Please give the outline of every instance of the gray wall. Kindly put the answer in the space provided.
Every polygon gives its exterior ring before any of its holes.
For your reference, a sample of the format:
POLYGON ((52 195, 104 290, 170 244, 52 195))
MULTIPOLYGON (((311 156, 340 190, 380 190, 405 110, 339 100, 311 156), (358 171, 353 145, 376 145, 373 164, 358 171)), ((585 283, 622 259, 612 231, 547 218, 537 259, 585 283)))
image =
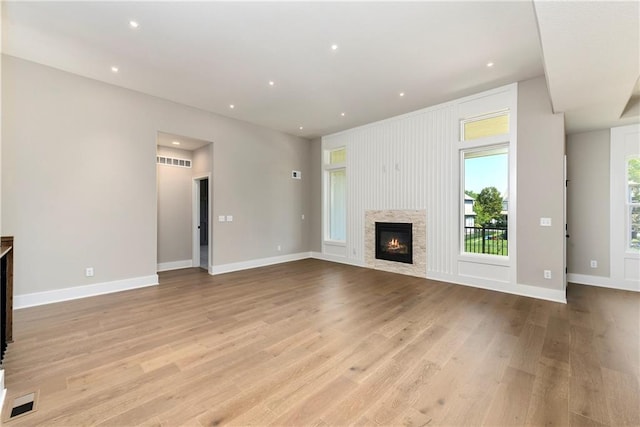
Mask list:
MULTIPOLYGON (((2 197, 3 234, 14 234, 19 244, 16 253, 16 295, 155 274, 157 261, 156 182, 156 136, 157 130, 212 141, 213 215, 234 215, 233 223, 213 223, 213 266, 217 265, 320 249, 321 212, 320 187, 320 139, 313 142, 24 61, 5 56, 3 62, 3 118, 2 197), (84 278, 84 267, 93 266, 97 274, 92 278, 84 278), (290 179, 293 170, 302 170, 303 180, 290 179)), ((564 130, 562 115, 552 114, 543 77, 519 83, 518 110, 518 283, 555 288, 562 287, 562 251, 564 235, 562 222, 564 130), (553 227, 544 228, 538 225, 540 216, 553 217, 553 227), (553 270, 553 280, 542 279, 543 269, 553 270)))
POLYGON ((567 171, 569 181, 567 199, 568 220, 570 239, 568 239, 567 258, 569 273, 609 277, 610 272, 610 129, 567 135, 567 171), (590 268, 590 260, 597 260, 598 268, 590 268))
POLYGON ((213 142, 213 202, 217 212, 234 215, 234 223, 214 223, 213 264, 218 265, 310 250, 300 215, 309 211, 309 180, 291 180, 291 169, 306 171, 310 157, 310 144, 307 140, 81 77, 26 61, 6 56, 3 60, 2 100, 3 104, 2 209, 4 234, 14 234, 17 240, 15 259, 16 295, 153 275, 157 265, 156 140, 158 130, 213 142), (84 269, 89 266, 95 267, 95 277, 84 278, 84 269), (282 252, 275 250, 280 243, 282 252))
POLYGON ((307 238, 306 221, 300 218, 309 211, 309 181, 306 177, 310 146, 308 140, 273 132, 271 137, 262 140, 260 134, 268 132, 265 128, 254 127, 255 131, 248 131, 232 143, 218 144, 218 138, 214 138, 213 191, 213 231, 214 235, 213 254, 215 265, 309 251, 307 238), (233 222, 220 223, 215 220, 220 215, 233 215, 233 222), (291 170, 301 170, 303 179, 291 179, 291 170), (276 250, 281 245, 281 251, 276 250))
MULTIPOLYGON (((163 263, 188 260, 192 260, 192 183, 193 169, 189 168, 157 164, 157 179, 158 197, 157 201, 158 221, 157 231, 158 245, 157 254, 158 258, 157 263, 163 263)), ((176 158, 193 160, 193 152, 184 150, 158 146, 157 151, 159 155, 176 158)))
POLYGON ((309 178, 311 181, 310 185, 311 203, 311 212, 309 224, 310 251, 321 252, 322 250, 322 173, 322 139, 318 138, 311 141, 310 171, 309 178))
POLYGON ((192 173, 193 177, 197 177, 211 173, 212 155, 212 144, 208 144, 193 151, 192 154, 193 161, 192 166, 192 173))
POLYGON ((517 265, 518 283, 549 288, 562 289, 564 264, 563 248, 565 235, 563 214, 564 198, 564 118, 562 114, 553 114, 544 76, 518 83, 517 206, 517 265), (541 217, 551 217, 552 227, 543 227, 539 226, 541 217), (552 280, 544 279, 543 270, 552 270, 552 280))

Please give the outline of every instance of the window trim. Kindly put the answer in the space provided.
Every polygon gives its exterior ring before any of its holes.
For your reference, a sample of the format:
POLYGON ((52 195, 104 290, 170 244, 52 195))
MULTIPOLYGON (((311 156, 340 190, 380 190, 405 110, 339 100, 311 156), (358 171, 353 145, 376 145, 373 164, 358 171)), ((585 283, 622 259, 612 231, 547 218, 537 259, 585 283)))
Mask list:
POLYGON ((346 146, 340 146, 338 147, 334 147, 329 149, 325 149, 323 155, 323 167, 325 170, 329 169, 346 168, 346 161, 338 163, 330 163, 331 152, 334 152, 344 150, 345 152, 345 159, 347 154, 346 146))
POLYGON ((623 211, 627 206, 626 201, 628 197, 626 193, 627 170, 623 163, 631 156, 640 155, 640 124, 635 124, 610 128, 610 156, 609 160, 610 180, 609 186, 610 202, 609 210, 610 218, 609 224, 610 258, 610 283, 619 289, 640 291, 640 280, 637 274, 637 268, 640 264, 640 253, 628 250, 627 223, 628 212, 623 211))
POLYGON ((323 225, 323 234, 322 239, 324 244, 333 246, 346 247, 346 243, 348 231, 348 227, 347 222, 348 218, 347 193, 348 189, 345 187, 345 240, 330 239, 331 226, 330 228, 331 209, 330 202, 330 173, 341 169, 345 171, 345 186, 348 186, 348 178, 346 162, 336 163, 330 164, 330 158, 331 152, 345 149, 345 159, 348 155, 346 146, 337 146, 335 147, 327 148, 323 150, 323 186, 324 190, 323 199, 323 210, 324 214, 323 225))
POLYGON ((640 208, 640 202, 631 203, 628 179, 629 175, 629 164, 631 159, 638 159, 640 162, 640 155, 625 155, 625 173, 624 177, 625 193, 625 227, 626 231, 625 242, 625 252, 629 254, 639 254, 640 250, 635 250, 631 248, 631 210, 635 207, 640 208))
POLYGON ((347 207, 346 205, 347 201, 346 192, 347 174, 346 167, 342 166, 343 167, 334 167, 326 168, 324 173, 325 175, 325 184, 327 189, 325 202, 326 216, 324 241, 327 243, 346 243, 347 227, 347 207), (345 179, 345 236, 344 240, 336 239, 331 239, 331 172, 344 171, 345 179))

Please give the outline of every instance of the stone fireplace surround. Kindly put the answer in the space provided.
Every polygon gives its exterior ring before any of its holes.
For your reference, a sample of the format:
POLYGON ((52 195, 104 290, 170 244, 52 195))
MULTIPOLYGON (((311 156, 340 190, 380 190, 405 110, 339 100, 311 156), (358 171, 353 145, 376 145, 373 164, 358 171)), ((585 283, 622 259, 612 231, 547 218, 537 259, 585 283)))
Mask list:
POLYGON ((367 210, 365 214, 365 265, 370 268, 408 275, 426 278, 426 210, 367 210), (413 264, 409 264, 397 262, 375 259, 375 222, 390 222, 413 223, 413 264))

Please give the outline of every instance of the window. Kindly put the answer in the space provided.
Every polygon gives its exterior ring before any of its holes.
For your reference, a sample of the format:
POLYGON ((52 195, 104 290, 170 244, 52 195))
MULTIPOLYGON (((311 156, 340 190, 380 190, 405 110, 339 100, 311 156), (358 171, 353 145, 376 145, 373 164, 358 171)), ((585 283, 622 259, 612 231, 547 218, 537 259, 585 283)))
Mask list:
POLYGON ((325 208, 327 213, 325 221, 325 239, 331 241, 346 242, 346 222, 347 218, 346 213, 346 151, 345 147, 333 150, 327 151, 325 157, 326 196, 325 203, 325 208))
POLYGON ((464 187, 464 193, 462 199, 463 213, 462 252, 503 256, 508 256, 508 207, 509 157, 507 146, 499 146, 463 151, 462 160, 462 168, 464 187))
POLYGON ((328 236, 329 240, 342 241, 346 241, 346 172, 344 168, 329 171, 329 209, 328 236))
POLYGON ((505 134, 509 133, 509 112, 506 111, 499 112, 467 119, 461 121, 461 141, 468 141, 493 136, 505 134))
POLYGON ((640 179, 640 124, 612 127, 610 137, 610 219, 609 223, 610 239, 610 276, 611 282, 624 289, 639 290, 640 276, 640 191, 638 186, 640 179))
POLYGON ((628 249, 635 252, 640 252, 640 157, 635 156, 628 159, 627 164, 627 177, 626 181, 627 189, 627 197, 626 197, 628 217, 628 227, 627 231, 628 241, 628 249))
POLYGON ((340 164, 344 164, 346 160, 346 148, 342 148, 340 149, 333 150, 329 152, 329 164, 332 165, 340 164))

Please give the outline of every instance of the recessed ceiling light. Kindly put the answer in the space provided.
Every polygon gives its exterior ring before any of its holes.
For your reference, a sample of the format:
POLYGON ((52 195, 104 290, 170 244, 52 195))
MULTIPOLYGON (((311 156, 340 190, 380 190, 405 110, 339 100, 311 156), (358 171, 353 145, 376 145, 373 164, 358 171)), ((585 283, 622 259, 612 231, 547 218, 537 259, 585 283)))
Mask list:
POLYGON ((490 68, 494 66, 494 63, 493 62, 489 62, 485 65, 490 68))
POLYGON ((303 126, 299 126, 299 130, 303 130, 303 126))
POLYGON ((404 92, 400 92, 399 95, 400 97, 404 97, 405 95, 405 93, 404 92))
POLYGON ((119 69, 118 67, 114 66, 113 67, 112 65, 111 70, 114 73, 118 73, 119 69))
POLYGON ((180 142, 178 141, 172 141, 172 144, 175 145, 180 145, 180 142))
POLYGON ((139 23, 136 21, 132 20, 128 22, 130 23, 129 24, 131 28, 135 28, 134 29, 139 27, 139 23))
POLYGON ((272 86, 276 85, 275 84, 275 82, 273 81, 269 81, 269 85, 272 86))
POLYGON ((234 109, 235 107, 235 105, 234 104, 230 104, 229 107, 230 109, 234 109))
POLYGON ((331 49, 335 51, 336 50, 338 49, 338 45, 336 44, 332 44, 331 47, 331 49))
POLYGON ((344 112, 342 112, 341 115, 343 117, 347 114, 344 112))

